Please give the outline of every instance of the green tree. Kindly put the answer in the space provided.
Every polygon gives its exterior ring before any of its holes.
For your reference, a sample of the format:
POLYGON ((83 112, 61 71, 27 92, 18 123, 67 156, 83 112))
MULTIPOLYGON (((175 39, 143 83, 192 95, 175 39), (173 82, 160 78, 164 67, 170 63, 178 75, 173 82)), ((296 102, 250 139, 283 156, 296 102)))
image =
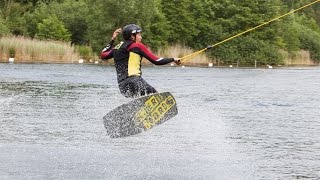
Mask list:
POLYGON ((10 30, 11 33, 15 35, 22 35, 26 34, 26 30, 25 26, 26 22, 24 16, 23 16, 26 11, 28 10, 29 6, 28 4, 23 3, 19 3, 13 0, 5 0, 0 2, 0 13, 2 17, 5 21, 7 26, 10 30))
MULTIPOLYGON (((318 25, 320 24, 320 3, 316 3, 299 12, 299 14, 303 14, 309 16, 307 17, 312 18, 317 21, 318 25)), ((286 5, 288 9, 296 9, 312 2, 314 2, 314 0, 282 0, 282 2, 286 5)))
POLYGON ((278 47, 284 49, 289 52, 289 57, 293 58, 294 56, 295 58, 296 53, 300 48, 299 30, 300 26, 295 20, 295 15, 291 15, 290 17, 285 20, 283 24, 281 29, 279 29, 279 35, 281 36, 283 44, 282 45, 278 44, 280 46, 278 47))
POLYGON ((4 20, 1 18, 0 19, 0 36, 3 35, 9 34, 9 29, 6 25, 4 20))
POLYGON ((3 0, 1 1, 0 2, 0 13, 3 19, 6 20, 8 19, 12 10, 12 5, 13 7, 14 1, 12 0, 3 0))
MULTIPOLYGON (((90 43, 96 51, 100 51, 104 44, 109 41, 112 34, 115 29, 123 26, 130 23, 134 23, 140 25, 143 30, 143 41, 147 44, 154 48, 163 42, 160 41, 161 37, 166 37, 168 33, 166 30, 166 27, 161 27, 166 25, 166 24, 159 8, 160 2, 159 0, 150 1, 146 0, 139 1, 133 0, 120 0, 116 1, 110 0, 88 0, 89 13, 88 18, 88 29, 90 39, 90 43), (150 36, 156 34, 157 37, 150 36)), ((121 37, 118 38, 121 40, 121 37)))
POLYGON ((167 46, 168 44, 168 38, 170 37, 169 30, 169 24, 166 20, 163 14, 160 10, 152 17, 151 21, 152 23, 145 24, 143 28, 147 32, 143 34, 144 42, 149 45, 152 49, 156 50, 161 47, 167 46))
POLYGON ((83 0, 79 0, 75 3, 74 0, 66 0, 62 2, 58 1, 54 1, 50 3, 39 3, 37 7, 34 11, 27 14, 26 18, 28 22, 27 26, 29 35, 32 37, 34 37, 37 31, 37 24, 42 22, 43 19, 49 18, 49 16, 53 15, 63 22, 65 27, 71 34, 71 42, 75 44, 87 44, 89 40, 88 37, 88 27, 87 18, 88 10, 87 3, 83 0))
POLYGON ((320 34, 317 32, 309 28, 307 28, 304 26, 300 25, 299 32, 299 38, 301 42, 301 44, 300 48, 303 49, 308 50, 310 53, 312 59, 316 62, 320 63, 320 34))
POLYGON ((168 38, 169 43, 179 43, 187 45, 191 44, 193 37, 197 35, 199 32, 196 22, 196 18, 192 12, 193 10, 193 0, 176 0, 170 1, 162 0, 162 11, 164 15, 169 22, 169 32, 170 36, 168 38))
MULTIPOLYGON (((247 0, 241 1, 231 0, 227 1, 221 0, 216 0, 214 3, 204 8, 205 9, 209 7, 211 10, 207 12, 214 12, 214 15, 207 15, 208 17, 213 18, 213 20, 207 19, 210 25, 209 29, 211 29, 211 33, 214 29, 211 27, 216 27, 215 32, 212 36, 214 41, 211 44, 224 40, 237 34, 261 24, 280 15, 282 6, 280 0, 272 1, 265 1, 247 0)), ((248 63, 251 63, 258 59, 266 63, 269 58, 265 57, 271 54, 264 53, 267 47, 276 47, 276 43, 278 38, 277 31, 280 25, 279 23, 274 23, 255 30, 226 42, 225 43, 210 51, 211 55, 217 59, 231 61, 244 61, 248 63)), ((272 61, 281 63, 281 56, 275 51, 271 58, 279 58, 272 61)), ((201 26, 205 27, 205 25, 201 25, 201 26)))
POLYGON ((71 35, 65 27, 62 21, 60 21, 56 16, 52 16, 48 18, 43 20, 43 22, 38 24, 38 32, 36 35, 37 38, 42 39, 60 40, 65 41, 70 41, 70 39, 71 35))
MULTIPOLYGON (((0 34, 9 33, 17 35, 27 35, 31 37, 51 38, 56 35, 69 34, 69 39, 76 44, 90 44, 97 53, 110 38, 114 30, 129 23, 135 23, 143 27, 143 41, 153 49, 170 44, 178 43, 188 46, 197 50, 216 43, 280 15, 309 3, 312 0, 276 0, 272 1, 260 0, 245 0, 241 1, 235 0, 175 0, 171 1, 157 0, 143 0, 139 1, 131 0, 10 0, 1 0, 0 5, 0 34), (49 24, 53 22, 58 24, 49 24)), ((281 64, 282 60, 278 53, 279 48, 288 51, 290 55, 294 55, 299 49, 309 50, 313 59, 318 62, 320 58, 319 46, 320 38, 320 3, 316 3, 308 8, 274 22, 222 44, 206 52, 213 57, 222 61, 230 63, 238 62, 251 64, 258 59, 260 63, 281 64)))

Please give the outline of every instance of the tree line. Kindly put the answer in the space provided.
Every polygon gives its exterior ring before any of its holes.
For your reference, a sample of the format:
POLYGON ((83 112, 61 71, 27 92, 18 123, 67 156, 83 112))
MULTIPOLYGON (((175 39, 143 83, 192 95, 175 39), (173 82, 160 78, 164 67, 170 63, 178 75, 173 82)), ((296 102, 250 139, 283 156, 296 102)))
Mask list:
MULTIPOLYGON (((151 49, 156 50, 161 47, 178 44, 198 50, 256 26, 306 4, 314 0, 228 0, 174 0, 170 1, 160 0, 78 0, 0 0, 0 35, 26 36, 30 38, 59 40, 66 41, 76 45, 89 45, 97 54, 110 38, 114 30, 129 23, 136 23, 143 28, 143 40, 151 49)), ((279 50, 287 51, 287 56, 294 57, 300 49, 309 51, 313 61, 320 63, 320 2, 282 19, 225 43, 207 52, 210 57, 224 61, 240 61, 247 64, 253 64, 257 60, 262 63, 269 64, 283 64, 284 55, 279 50)))

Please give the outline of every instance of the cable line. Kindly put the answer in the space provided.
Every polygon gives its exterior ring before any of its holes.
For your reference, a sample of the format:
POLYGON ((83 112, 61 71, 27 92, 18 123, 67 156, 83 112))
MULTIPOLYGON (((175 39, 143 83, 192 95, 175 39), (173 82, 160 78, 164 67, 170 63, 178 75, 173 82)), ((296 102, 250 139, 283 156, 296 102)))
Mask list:
POLYGON ((272 22, 282 18, 300 10, 301 10, 318 2, 320 2, 320 0, 315 0, 317 1, 312 2, 301 7, 296 9, 292 10, 289 12, 280 16, 265 22, 261 24, 247 30, 235 35, 228 38, 212 45, 210 45, 205 48, 188 55, 184 56, 181 58, 180 59, 181 62, 184 62, 207 50, 219 45, 226 42, 231 40, 242 35, 252 31, 268 24, 272 22))

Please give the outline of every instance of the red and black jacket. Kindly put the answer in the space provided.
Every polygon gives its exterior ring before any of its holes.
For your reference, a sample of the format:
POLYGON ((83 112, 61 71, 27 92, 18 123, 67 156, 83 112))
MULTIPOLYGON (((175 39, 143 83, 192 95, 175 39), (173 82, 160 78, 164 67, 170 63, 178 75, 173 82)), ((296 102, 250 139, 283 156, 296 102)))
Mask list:
POLYGON ((107 60, 113 58, 115 62, 116 69, 118 82, 120 82, 125 79, 131 76, 141 76, 142 72, 141 71, 141 61, 143 57, 147 59, 152 63, 156 65, 162 65, 167 64, 174 61, 174 58, 160 58, 151 53, 144 44, 140 43, 136 43, 130 40, 122 42, 120 42, 117 46, 113 47, 113 39, 102 51, 100 56, 102 60, 107 60))

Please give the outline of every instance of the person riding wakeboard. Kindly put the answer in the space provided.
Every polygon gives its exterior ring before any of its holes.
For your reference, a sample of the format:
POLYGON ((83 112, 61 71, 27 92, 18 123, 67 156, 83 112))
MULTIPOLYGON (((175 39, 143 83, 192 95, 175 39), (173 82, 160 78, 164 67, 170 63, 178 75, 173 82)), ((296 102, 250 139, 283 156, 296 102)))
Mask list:
POLYGON ((141 34, 142 30, 138 25, 134 24, 129 24, 120 29, 115 30, 111 39, 111 40, 102 51, 100 55, 100 58, 105 61, 112 58, 114 59, 117 75, 117 79, 119 87, 121 94, 128 98, 134 98, 149 95, 147 94, 157 93, 157 90, 146 82, 142 77, 141 64, 142 58, 145 58, 155 65, 164 65, 173 62, 180 65, 180 58, 164 58, 158 57, 151 52, 142 42, 142 38, 141 34), (121 31, 124 40, 114 47, 114 41, 117 36, 121 31))

